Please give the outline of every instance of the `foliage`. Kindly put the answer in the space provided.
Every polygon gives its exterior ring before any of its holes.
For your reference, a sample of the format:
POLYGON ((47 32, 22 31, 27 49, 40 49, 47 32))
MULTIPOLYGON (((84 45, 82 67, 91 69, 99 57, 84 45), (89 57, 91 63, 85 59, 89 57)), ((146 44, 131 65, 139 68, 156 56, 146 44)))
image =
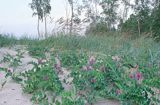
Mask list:
POLYGON ((38 15, 39 19, 43 21, 43 19, 46 15, 50 13, 51 8, 50 3, 49 5, 50 0, 32 0, 32 3, 30 3, 31 9, 36 12, 33 13, 33 15, 38 15))
POLYGON ((142 34, 145 33, 150 33, 151 30, 150 29, 152 23, 151 22, 151 18, 148 11, 146 10, 141 10, 143 11, 138 11, 140 12, 136 14, 138 15, 131 14, 133 15, 130 15, 130 18, 123 23, 119 25, 121 27, 121 31, 123 32, 127 32, 129 34, 134 35, 136 37, 135 35, 138 35, 139 34, 138 29, 138 22, 139 20, 140 27, 140 31, 142 34))
POLYGON ((158 42, 160 39, 160 32, 159 28, 160 24, 160 11, 159 13, 160 9, 160 7, 159 5, 157 9, 156 7, 152 15, 153 17, 153 24, 152 28, 153 32, 153 36, 158 42))
MULTIPOLYGON (((61 94, 62 98, 62 104, 60 105, 84 105, 85 102, 83 101, 85 101, 82 97, 78 96, 77 95, 76 90, 74 87, 72 91, 68 91, 64 92, 61 94)), ((56 105, 57 105, 57 104, 56 103, 56 105)))
POLYGON ((7 35, 4 35, 0 34, 0 47, 11 46, 15 44, 16 44, 17 40, 15 37, 7 35))
POLYGON ((96 37, 98 36, 75 37, 77 36, 60 36, 56 37, 51 37, 47 39, 37 41, 33 43, 28 45, 29 53, 32 52, 33 56, 37 52, 36 58, 38 59, 38 63, 31 63, 35 66, 33 69, 28 71, 21 75, 15 75, 19 78, 23 76, 22 81, 25 81, 23 85, 24 87, 24 91, 33 94, 32 101, 39 104, 57 103, 57 105, 66 104, 68 103, 72 105, 73 103, 77 105, 92 104, 97 101, 97 97, 110 98, 116 99, 120 101, 122 105, 126 104, 130 104, 147 105, 154 102, 158 101, 154 96, 155 92, 153 88, 159 89, 159 61, 160 55, 159 50, 159 43, 155 43, 152 39, 148 38, 147 39, 142 37, 134 40, 124 39, 120 37, 107 36, 96 37), (70 84, 74 87, 68 92, 64 90, 62 86, 63 82, 59 80, 58 76, 62 74, 56 73, 55 63, 54 58, 57 57, 59 60, 61 68, 65 68, 71 73, 68 78, 72 76, 73 80, 70 84), (46 60, 44 49, 46 49, 47 53, 51 53, 51 56, 48 56, 46 60), (62 101, 57 101, 57 97, 61 97, 62 101), (47 101, 49 100, 48 96, 55 100, 47 101), (47 92, 52 93, 49 95, 47 93, 47 92), (133 70, 135 72, 130 72, 133 70), (138 65, 138 67, 135 66, 138 65))
POLYGON ((61 83, 52 65, 49 61, 45 62, 41 61, 43 62, 36 63, 32 62, 33 63, 30 63, 34 65, 33 69, 22 74, 23 75, 25 79, 23 88, 24 92, 31 93, 33 93, 32 99, 31 100, 36 103, 40 103, 39 104, 43 102, 44 104, 45 105, 49 105, 45 102, 49 102, 47 101, 49 96, 47 98, 46 93, 48 90, 50 93, 54 93, 54 94, 58 95, 62 92, 63 88, 61 83))
POLYGON ((111 32, 109 33, 114 32, 117 30, 113 27, 114 28, 110 28, 110 31, 107 26, 107 25, 108 24, 103 21, 96 23, 91 23, 89 27, 87 27, 85 34, 88 35, 107 35, 105 34, 111 32))

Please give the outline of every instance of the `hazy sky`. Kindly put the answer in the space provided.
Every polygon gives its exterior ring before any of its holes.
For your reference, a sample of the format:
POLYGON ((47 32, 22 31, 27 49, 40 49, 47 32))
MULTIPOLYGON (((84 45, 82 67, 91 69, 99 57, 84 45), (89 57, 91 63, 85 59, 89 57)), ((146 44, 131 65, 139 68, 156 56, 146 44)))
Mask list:
MULTIPOLYGON (((26 34, 31 35, 36 35, 37 33, 36 27, 37 23, 37 17, 32 17, 32 15, 33 11, 31 9, 28 4, 32 1, 30 0, 0 0, 0 33, 12 33, 17 36, 21 36, 26 34)), ((65 15, 64 8, 65 10, 65 0, 51 0, 52 11, 51 12, 51 17, 54 17, 55 19, 65 15)), ((50 31, 53 29, 49 28, 49 32, 50 31)))

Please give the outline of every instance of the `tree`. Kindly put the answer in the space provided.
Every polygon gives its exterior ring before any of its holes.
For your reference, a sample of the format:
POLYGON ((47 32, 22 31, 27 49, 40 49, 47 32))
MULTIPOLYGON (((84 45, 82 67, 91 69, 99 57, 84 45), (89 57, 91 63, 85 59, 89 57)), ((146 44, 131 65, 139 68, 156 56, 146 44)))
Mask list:
POLYGON ((38 19, 37 27, 38 35, 40 38, 40 34, 39 25, 40 21, 44 22, 43 21, 44 17, 45 19, 45 36, 47 33, 47 28, 46 17, 50 12, 51 11, 50 0, 32 0, 32 3, 29 3, 30 6, 34 13, 33 12, 33 16, 37 15, 38 19))
POLYGON ((43 11, 41 7, 41 0, 32 0, 32 3, 29 3, 30 6, 33 11, 34 11, 33 16, 37 15, 38 19, 37 26, 38 35, 40 38, 40 34, 39 25, 40 20, 43 20, 43 11))
POLYGON ((153 37, 158 41, 160 41, 160 27, 159 29, 160 25, 160 0, 156 0, 155 3, 155 7, 154 8, 151 16, 152 16, 153 23, 152 24, 153 37))
POLYGON ((73 0, 68 0, 69 3, 71 8, 71 15, 70 28, 70 35, 72 35, 73 28, 73 24, 74 12, 74 4, 73 0))
POLYGON ((102 0, 101 4, 103 11, 104 16, 105 14, 104 21, 106 21, 108 30, 111 31, 114 27, 114 26, 119 18, 117 13, 118 5, 119 7, 118 0, 102 0))
POLYGON ((47 36, 47 15, 50 14, 51 9, 50 0, 42 0, 43 2, 42 1, 43 14, 44 14, 43 17, 44 15, 45 27, 45 36, 47 36))

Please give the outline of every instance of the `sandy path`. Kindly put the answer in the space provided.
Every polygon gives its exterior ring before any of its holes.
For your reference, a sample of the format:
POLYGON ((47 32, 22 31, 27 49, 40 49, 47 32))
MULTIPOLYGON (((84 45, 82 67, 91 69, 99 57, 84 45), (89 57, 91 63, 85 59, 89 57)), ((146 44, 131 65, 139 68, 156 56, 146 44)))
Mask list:
POLYGON ((10 80, 5 84, 4 88, 0 91, 0 105, 32 105, 32 102, 31 104, 30 99, 31 95, 27 95, 22 92, 22 90, 21 85, 16 83, 11 80, 10 80))
MULTIPOLYGON (((0 105, 33 105, 30 101, 31 95, 27 94, 25 94, 23 93, 21 85, 16 83, 10 79, 7 79, 7 81, 3 88, 1 90, 1 86, 0 89, 0 105)), ((18 67, 16 71, 19 72, 31 69, 32 67, 32 65, 27 65, 28 62, 32 61, 36 61, 36 60, 30 57, 27 53, 27 52, 23 54, 24 58, 21 59, 22 63, 21 66, 18 67)), ((14 56, 18 53, 13 49, 5 48, 0 48, 0 62, 6 54, 10 54, 10 55, 14 56)), ((4 76, 5 76, 3 72, 0 71, 0 82, 6 81, 5 80, 4 76)), ((8 64, 5 63, 1 63, 2 68, 3 67, 8 68, 8 64)))

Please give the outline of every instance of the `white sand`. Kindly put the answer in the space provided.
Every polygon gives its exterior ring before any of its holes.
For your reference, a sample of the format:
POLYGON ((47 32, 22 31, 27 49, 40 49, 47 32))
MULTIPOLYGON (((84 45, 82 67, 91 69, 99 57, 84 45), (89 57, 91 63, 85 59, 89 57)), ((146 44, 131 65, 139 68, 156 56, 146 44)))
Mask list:
MULTIPOLYGON (((16 83, 10 79, 8 78, 6 83, 2 89, 0 86, 0 105, 33 105, 30 101, 31 95, 27 94, 25 94, 23 93, 21 85, 16 83)), ((32 58, 26 53, 24 53, 24 58, 21 59, 22 63, 21 66, 18 67, 16 71, 20 72, 26 70, 28 70, 32 68, 32 65, 27 65, 27 63, 31 61, 35 61, 36 60, 32 58)), ((8 48, 0 48, 0 62, 6 54, 10 54, 10 55, 14 56, 18 53, 12 49, 12 50, 8 48)), ((0 76, 1 82, 4 82, 5 81, 4 74, 3 72, 0 72, 1 78, 0 76)), ((8 67, 8 64, 2 63, 3 68, 4 67, 8 67)))
POLYGON ((32 105, 32 103, 30 101, 31 95, 27 95, 22 92, 22 88, 21 88, 20 84, 18 84, 14 82, 11 80, 7 81, 7 82, 4 87, 0 92, 0 105, 32 105))

